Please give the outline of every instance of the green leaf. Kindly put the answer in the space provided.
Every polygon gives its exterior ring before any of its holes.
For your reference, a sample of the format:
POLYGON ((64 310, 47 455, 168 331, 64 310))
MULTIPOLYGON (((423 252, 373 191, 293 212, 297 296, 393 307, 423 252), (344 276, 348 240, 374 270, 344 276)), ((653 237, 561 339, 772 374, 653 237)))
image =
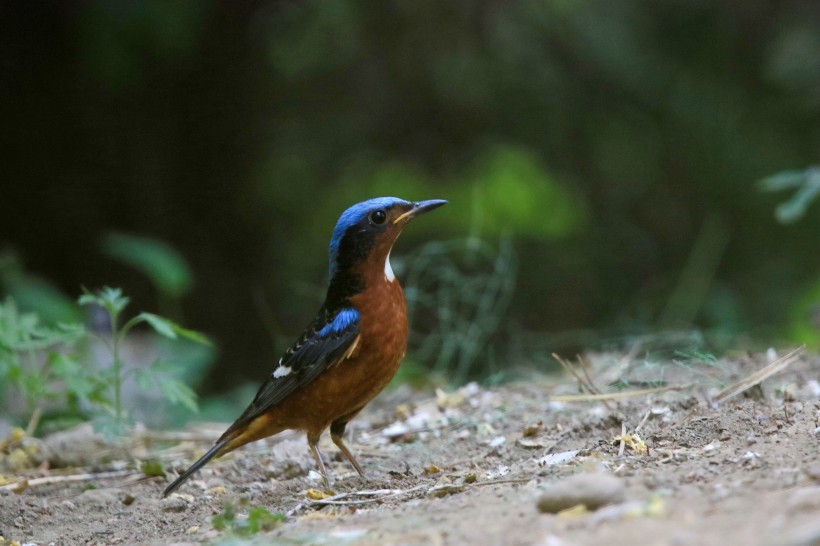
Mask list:
POLYGON ((73 357, 69 355, 60 353, 55 353, 49 356, 52 371, 55 377, 64 381, 66 391, 83 400, 88 400, 94 390, 96 382, 96 378, 87 373, 73 357))
POLYGON ((195 331, 184 328, 169 319, 150 313, 144 312, 139 314, 137 319, 145 321, 159 334, 171 339, 175 339, 179 336, 196 342, 211 345, 211 341, 203 334, 195 331))
POLYGON ((270 513, 267 509, 258 507, 250 510, 247 522, 251 533, 256 533, 260 531, 269 531, 275 528, 281 523, 286 521, 286 515, 279 513, 270 513))
POLYGON ((759 181, 759 187, 764 191, 779 191, 784 189, 800 187, 808 177, 805 171, 785 171, 774 175, 764 178, 759 181))
POLYGON ((83 287, 84 293, 78 299, 79 305, 99 305, 108 311, 110 315, 114 316, 119 314, 129 303, 129 298, 122 295, 121 289, 108 287, 106 286, 94 293, 92 293, 83 287))
POLYGON ((235 521, 235 513, 233 505, 229 502, 225 502, 223 506, 223 513, 213 516, 212 521, 213 527, 218 530, 224 530, 235 521))
POLYGON ((145 391, 149 390, 154 384, 156 382, 151 369, 139 368, 132 371, 135 382, 140 389, 145 391))
POLYGON ((141 462, 140 468, 141 472, 146 476, 153 477, 162 476, 163 478, 166 474, 162 465, 158 460, 149 460, 141 462))
POLYGON ((167 378, 161 381, 156 381, 156 385, 169 402, 182 405, 194 412, 198 412, 197 396, 195 392, 183 382, 171 378, 167 378))
POLYGON ((110 233, 102 242, 103 251, 109 256, 142 272, 149 278, 160 291, 174 297, 180 297, 189 292, 193 283, 190 267, 180 253, 164 242, 153 239, 119 233, 110 233))
POLYGON ((143 320, 149 324, 157 333, 168 338, 173 339, 177 339, 177 333, 174 327, 175 326, 172 321, 151 313, 143 312, 137 316, 137 320, 143 320))

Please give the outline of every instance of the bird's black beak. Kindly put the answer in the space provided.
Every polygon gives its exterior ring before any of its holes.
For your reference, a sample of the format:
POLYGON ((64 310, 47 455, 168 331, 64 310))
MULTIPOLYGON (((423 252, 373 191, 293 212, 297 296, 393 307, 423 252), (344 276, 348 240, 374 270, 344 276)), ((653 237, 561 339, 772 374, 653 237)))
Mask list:
POLYGON ((392 222, 395 224, 404 221, 408 221, 415 217, 430 211, 447 203, 447 200, 437 199, 427 200, 413 203, 413 208, 399 216, 392 222))

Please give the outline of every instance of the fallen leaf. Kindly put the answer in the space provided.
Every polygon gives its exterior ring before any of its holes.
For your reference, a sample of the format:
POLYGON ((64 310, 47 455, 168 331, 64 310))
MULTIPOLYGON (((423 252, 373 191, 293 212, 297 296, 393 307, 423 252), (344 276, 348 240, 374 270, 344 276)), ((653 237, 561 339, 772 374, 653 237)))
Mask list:
POLYGON ((323 500, 331 497, 335 495, 335 493, 331 491, 323 491, 313 488, 309 488, 306 493, 307 497, 312 500, 323 500))
POLYGON ((538 422, 527 425, 522 432, 524 437, 531 437, 536 435, 543 430, 543 421, 539 420, 538 422))
POLYGON ((637 434, 634 433, 628 434, 616 436, 613 440, 613 443, 618 443, 623 442, 628 447, 639 454, 647 454, 649 450, 648 446, 643 441, 637 434))

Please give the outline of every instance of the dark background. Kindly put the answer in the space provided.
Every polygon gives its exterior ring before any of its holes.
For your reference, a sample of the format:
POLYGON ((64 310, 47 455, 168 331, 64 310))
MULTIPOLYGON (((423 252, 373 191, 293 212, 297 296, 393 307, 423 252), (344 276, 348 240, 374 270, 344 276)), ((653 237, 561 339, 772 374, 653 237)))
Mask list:
POLYGON ((688 331, 714 347, 755 348, 781 341, 819 343, 820 217, 817 204, 777 221, 776 207, 818 180, 812 171, 820 146, 820 4, 813 1, 676 1, 282 2, 171 0, 164 2, 1 2, 0 7, 0 238, 2 290, 38 307, 78 295, 81 287, 120 286, 133 300, 132 308, 164 312, 216 339, 220 355, 203 391, 259 379, 318 309, 326 281, 326 246, 337 216, 350 204, 377 195, 450 199, 450 204, 410 226, 394 253, 394 269, 410 283, 416 331, 410 360, 423 367, 458 364, 459 379, 536 363, 547 352, 630 343, 634 336, 688 331), (190 267, 191 287, 164 293, 151 278, 104 249, 112 232, 146 237, 173 247, 190 267), (461 313, 467 324, 482 324, 470 348, 443 339, 461 330, 446 314, 461 313), (760 179, 793 169, 795 188, 779 193, 761 191, 760 179), (449 282, 466 287, 457 310, 442 296, 423 298, 449 282), (504 285, 486 307, 479 301, 487 285, 465 282, 477 278, 504 285))

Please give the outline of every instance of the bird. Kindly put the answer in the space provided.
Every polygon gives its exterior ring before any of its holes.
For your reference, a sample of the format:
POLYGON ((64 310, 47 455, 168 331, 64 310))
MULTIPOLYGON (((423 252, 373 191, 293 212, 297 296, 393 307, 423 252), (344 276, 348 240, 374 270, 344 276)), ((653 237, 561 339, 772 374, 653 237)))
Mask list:
POLYGON ((329 428, 332 441, 362 478, 366 479, 364 471, 343 441, 346 426, 393 378, 405 355, 408 338, 406 304, 402 289, 391 267, 390 254, 396 240, 410 220, 448 203, 441 199, 412 202, 393 197, 379 197, 355 204, 342 213, 332 233, 329 246, 329 277, 325 299, 317 314, 294 344, 281 357, 248 406, 207 452, 174 480, 162 493, 167 497, 212 459, 226 454, 248 443, 277 434, 285 430, 305 431, 309 449, 325 485, 329 488, 329 479, 318 445, 321 435, 329 428))

